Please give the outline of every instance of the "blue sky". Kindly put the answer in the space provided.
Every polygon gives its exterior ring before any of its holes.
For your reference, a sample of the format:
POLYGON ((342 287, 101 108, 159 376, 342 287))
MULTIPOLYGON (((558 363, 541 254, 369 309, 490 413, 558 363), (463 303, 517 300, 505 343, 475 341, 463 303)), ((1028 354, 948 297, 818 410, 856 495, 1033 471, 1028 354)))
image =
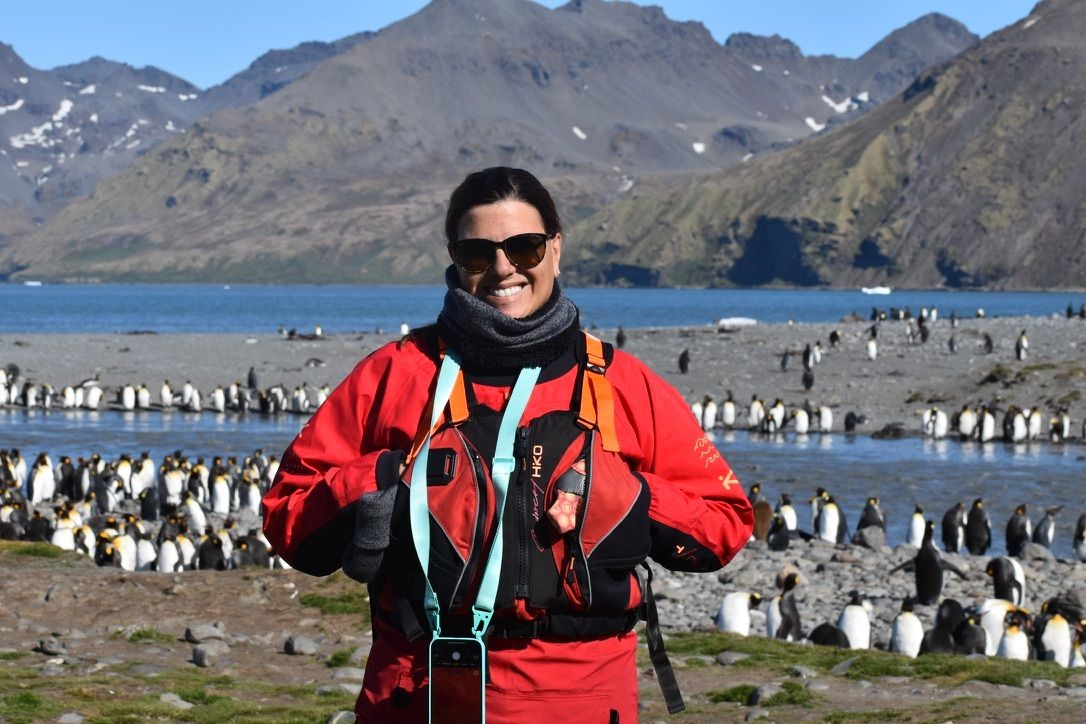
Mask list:
MULTIPOLYGON (((46 69, 98 55, 137 66, 154 65, 204 88, 222 82, 269 49, 290 47, 307 40, 334 40, 362 30, 377 30, 424 7, 426 0, 293 0, 185 0, 181 2, 137 2, 133 0, 53 0, 46 6, 31 2, 6 3, 0 28, 0 41, 11 45, 33 67, 46 69)), ((638 0, 639 4, 659 4, 673 20, 701 20, 721 43, 733 32, 751 32, 763 35, 779 34, 796 42, 806 55, 827 53, 855 58, 893 30, 929 12, 941 12, 962 22, 981 37, 1026 16, 1035 0, 725 0, 638 0)), ((565 1, 546 0, 543 4, 555 8, 565 1)))

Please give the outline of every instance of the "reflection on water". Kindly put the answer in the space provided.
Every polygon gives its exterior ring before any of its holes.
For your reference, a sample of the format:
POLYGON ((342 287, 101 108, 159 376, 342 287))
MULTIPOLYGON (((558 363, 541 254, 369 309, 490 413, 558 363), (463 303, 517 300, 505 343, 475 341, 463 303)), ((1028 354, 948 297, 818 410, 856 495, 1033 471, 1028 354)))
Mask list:
MULTIPOLYGON (((912 437, 900 440, 873 440, 869 436, 780 433, 772 436, 731 430, 715 432, 715 439, 745 487, 758 481, 772 503, 780 492, 792 493, 794 504, 800 509, 818 486, 826 487, 837 499, 851 525, 857 521, 867 496, 879 496, 888 519, 888 538, 891 546, 902 542, 915 504, 920 504, 929 518, 939 522, 944 512, 959 500, 969 503, 982 496, 993 519, 993 552, 1003 552, 1004 527, 1015 506, 1028 502, 1032 519, 1037 522, 1047 506, 1066 505, 1057 518, 1057 536, 1054 549, 1058 556, 1071 557, 1070 539, 1075 521, 1086 509, 1081 493, 1086 447, 1080 444, 1016 444, 963 442, 912 437)), ((156 459, 179 448, 191 455, 247 455, 257 448, 278 456, 305 422, 305 417, 286 415, 274 417, 182 412, 2 409, 0 413, 0 448, 18 447, 26 457, 43 451, 75 458, 97 452, 108 458, 147 451, 156 459)))
POLYGON ((1078 444, 1050 444, 1046 442, 1027 444, 981 443, 911 437, 900 440, 874 440, 867 436, 786 433, 770 436, 742 431, 723 431, 715 439, 745 487, 757 481, 772 503, 780 493, 790 493, 797 508, 804 505, 817 487, 824 487, 836 497, 850 524, 855 526, 867 497, 879 497, 888 520, 888 542, 894 546, 904 541, 913 509, 918 503, 938 526, 944 512, 960 499, 968 505, 977 497, 983 497, 993 521, 993 553, 1004 552, 1004 525, 1018 504, 1029 503, 1031 517, 1036 523, 1048 506, 1066 505, 1057 518, 1057 535, 1053 550, 1060 557, 1070 557, 1073 528, 1078 516, 1086 511, 1086 502, 1080 494, 1086 448, 1078 444))

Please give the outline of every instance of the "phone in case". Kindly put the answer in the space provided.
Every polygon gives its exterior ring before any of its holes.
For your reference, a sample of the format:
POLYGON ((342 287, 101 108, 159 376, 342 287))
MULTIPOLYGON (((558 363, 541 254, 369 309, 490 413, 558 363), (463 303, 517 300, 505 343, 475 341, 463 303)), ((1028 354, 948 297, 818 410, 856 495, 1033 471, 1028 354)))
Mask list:
POLYGON ((429 687, 429 701, 430 721, 454 724, 480 724, 484 721, 485 659, 485 649, 481 641, 473 638, 437 638, 430 642, 429 687))

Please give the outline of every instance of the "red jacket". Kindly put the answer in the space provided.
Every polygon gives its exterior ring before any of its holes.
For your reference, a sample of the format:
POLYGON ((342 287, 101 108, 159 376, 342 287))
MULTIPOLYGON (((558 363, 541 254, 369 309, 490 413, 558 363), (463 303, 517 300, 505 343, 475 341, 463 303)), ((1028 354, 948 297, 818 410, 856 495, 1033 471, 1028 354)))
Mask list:
MULTIPOLYGON (((273 486, 264 498, 264 532, 277 552, 294 567, 319 576, 336 571, 355 522, 349 509, 363 494, 376 491, 381 453, 410 449, 437 372, 437 360, 410 341, 383 346, 361 362, 319 408, 285 453, 273 486)), ((615 396, 615 424, 622 458, 647 481, 651 495, 649 514, 653 527, 652 559, 671 570, 712 571, 724 566, 749 539, 753 524, 752 507, 731 469, 700 428, 680 394, 633 356, 617 351, 606 373, 615 396)), ((562 708, 572 721, 608 721, 610 708, 618 711, 622 721, 636 721, 635 635, 628 634, 583 642, 554 642, 543 638, 507 647, 496 641, 490 644, 490 682, 487 701, 488 721, 504 721, 541 707, 553 722, 562 721, 562 708), (569 697, 592 691, 583 702, 569 697), (575 693, 566 688, 571 681, 579 682, 575 693)), ((399 687, 409 694, 425 685, 426 663, 425 644, 411 644, 392 628, 378 623, 359 708, 360 719, 413 721, 425 716, 426 693, 396 701, 391 689, 399 687)), ((568 408, 578 368, 567 359, 564 371, 558 361, 544 370, 530 400, 523 420, 568 408)), ((472 389, 478 402, 494 409, 502 408, 511 386, 474 380, 472 389)))

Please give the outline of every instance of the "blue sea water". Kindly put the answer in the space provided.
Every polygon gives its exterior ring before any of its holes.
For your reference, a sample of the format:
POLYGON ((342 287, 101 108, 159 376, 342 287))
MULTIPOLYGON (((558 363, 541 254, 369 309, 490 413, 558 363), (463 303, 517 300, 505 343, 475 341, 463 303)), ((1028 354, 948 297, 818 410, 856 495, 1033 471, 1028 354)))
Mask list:
MULTIPOLYGON (((440 310, 445 290, 438 286, 259 285, 151 285, 147 284, 49 285, 0 284, 0 333, 31 332, 106 333, 142 330, 163 333, 194 332, 250 333, 273 332, 280 326, 309 332, 317 323, 330 333, 397 329, 404 320, 414 327, 432 321, 440 310)), ((873 305, 881 309, 936 307, 941 315, 972 316, 982 307, 987 316, 1046 316, 1063 313, 1070 302, 1077 311, 1086 300, 1085 293, 1033 292, 896 291, 886 296, 866 295, 858 291, 795 289, 731 289, 721 290, 572 288, 566 291, 581 309, 583 324, 611 328, 623 325, 628 328, 705 325, 724 317, 749 317, 762 322, 834 322, 853 312, 867 318, 873 305)))
MULTIPOLYGON (((757 481, 770 501, 782 493, 791 494, 803 528, 809 528, 806 502, 819 486, 827 488, 839 502, 850 526, 855 526, 868 496, 878 496, 888 520, 887 536, 891 546, 903 542, 914 507, 920 504, 929 518, 939 521, 945 511, 960 499, 968 506, 974 498, 983 497, 993 519, 993 555, 1004 552, 1003 527, 1016 505, 1029 502, 1032 520, 1037 521, 1047 506, 1066 505, 1057 519, 1057 536, 1053 549, 1059 557, 1072 557, 1071 537, 1075 520, 1084 511, 1080 483, 1086 468, 1086 444, 984 444, 912 437, 899 440, 873 440, 869 435, 765 435, 743 431, 716 431, 714 440, 746 489, 757 481)), ((304 423, 306 417, 289 415, 275 417, 152 411, 125 412, 0 409, 0 447, 18 447, 26 458, 47 450, 54 456, 88 457, 96 452, 111 460, 126 452, 135 457, 146 450, 157 461, 178 448, 191 457, 236 456, 242 458, 260 447, 267 454, 279 456, 304 423)))

